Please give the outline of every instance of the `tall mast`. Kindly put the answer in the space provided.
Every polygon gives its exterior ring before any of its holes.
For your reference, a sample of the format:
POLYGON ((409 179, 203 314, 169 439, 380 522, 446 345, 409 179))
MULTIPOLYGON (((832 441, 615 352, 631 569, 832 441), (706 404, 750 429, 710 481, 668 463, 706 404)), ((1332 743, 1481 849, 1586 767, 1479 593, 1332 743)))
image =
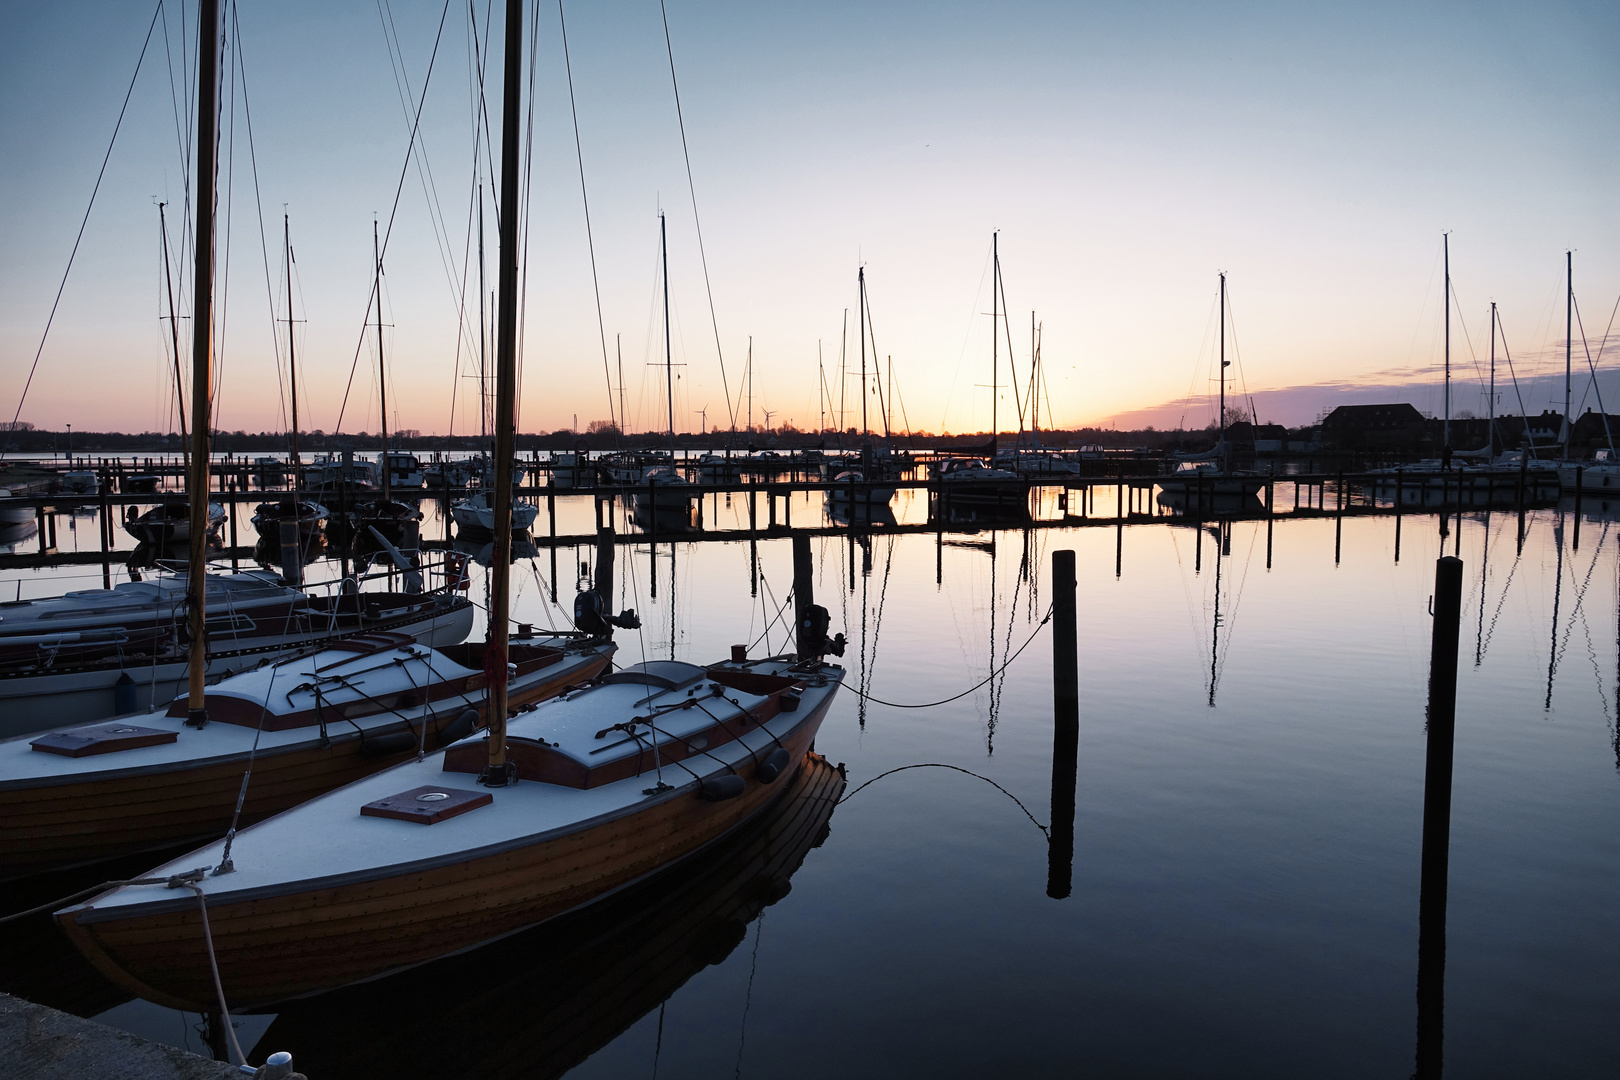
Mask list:
POLYGON ((749 431, 753 433, 753 406, 754 402, 753 385, 752 350, 752 336, 750 335, 748 341, 747 366, 746 372, 748 407, 747 424, 749 431))
POLYGON ((1220 374, 1219 407, 1218 421, 1220 434, 1219 441, 1223 466, 1228 465, 1228 453, 1226 445, 1226 370, 1228 363, 1225 357, 1226 335, 1226 277, 1223 270, 1219 275, 1219 335, 1220 341, 1219 352, 1220 374))
POLYGON ((1566 250, 1566 372, 1564 409, 1563 454, 1564 460, 1568 460, 1573 431, 1573 422, 1570 416, 1571 402, 1571 358, 1573 323, 1572 251, 1566 250))
POLYGON ((209 439, 211 424, 211 382, 213 349, 214 223, 216 197, 219 55, 221 43, 218 0, 199 0, 196 165, 198 190, 195 244, 192 389, 192 425, 188 483, 190 540, 187 589, 188 625, 188 723, 201 728, 207 721, 204 682, 207 664, 206 595, 207 530, 210 476, 209 439))
POLYGON ((488 435, 488 416, 489 408, 486 363, 486 332, 487 318, 485 304, 486 293, 484 243, 484 203, 481 181, 478 187, 478 227, 479 231, 478 250, 479 309, 480 323, 479 352, 480 442, 481 450, 488 435))
POLYGON ((289 381, 291 404, 291 432, 290 453, 293 481, 293 496, 296 501, 301 475, 298 445, 298 404, 294 342, 294 320, 293 316, 290 233, 290 217, 284 212, 284 235, 288 312, 287 322, 288 330, 289 381))
POLYGON ((516 779, 507 759, 506 728, 508 709, 507 693, 515 420, 518 284, 518 220, 521 197, 519 186, 519 121, 521 113, 523 0, 506 0, 501 178, 499 223, 495 443, 492 561, 488 641, 483 665, 488 681, 488 765, 480 781, 487 786, 502 787, 516 779))
POLYGON ((622 360, 622 334, 616 332, 616 349, 619 380, 619 410, 621 429, 620 433, 622 446, 622 437, 628 433, 627 429, 628 423, 624 400, 624 382, 622 360))
POLYGON ((818 377, 819 381, 818 394, 818 434, 824 434, 825 428, 826 406, 826 388, 824 368, 824 361, 822 353, 822 342, 818 338, 818 377))
POLYGON ((177 321, 174 292, 170 267, 165 215, 164 211, 165 203, 159 203, 165 276, 173 352, 175 391, 180 423, 181 442, 184 464, 189 475, 190 455, 185 405, 184 380, 181 373, 177 321))
POLYGON ((997 305, 999 274, 998 233, 993 231, 992 318, 992 394, 991 455, 993 461, 997 442, 998 356, 997 348, 998 322, 998 309, 997 305))
POLYGON ((1037 341, 1036 312, 1032 309, 1031 318, 1031 342, 1032 346, 1031 385, 1031 446, 1039 447, 1038 424, 1039 385, 1038 379, 1039 365, 1039 350, 1037 341))
POLYGON ((1443 304, 1445 312, 1444 327, 1445 366, 1444 373, 1444 395, 1443 448, 1445 462, 1449 465, 1451 445, 1450 423, 1451 401, 1450 342, 1451 333, 1450 312, 1451 292, 1449 272, 1449 234, 1443 234, 1444 270, 1444 291, 1443 304))
POLYGON ((846 414, 847 343, 847 319, 848 311, 846 307, 843 314, 839 366, 839 376, 840 394, 838 412, 839 446, 844 446, 842 441, 846 428, 845 420, 846 414))
POLYGON ((1494 444, 1495 430, 1494 421, 1495 399, 1497 319, 1497 305, 1493 300, 1490 306, 1490 331, 1491 335, 1490 352, 1490 390, 1488 406, 1488 446, 1493 457, 1495 453, 1494 444))
POLYGON ((381 282, 382 265, 377 223, 374 219, 374 255, 376 267, 377 335, 379 361, 380 429, 382 449, 380 456, 380 465, 383 499, 390 499, 390 470, 388 456, 386 377, 383 336, 381 282))
POLYGON ((659 217, 663 282, 664 326, 666 345, 666 398, 668 426, 672 466, 674 456, 675 442, 673 418, 673 400, 672 357, 667 248, 667 233, 665 217, 661 210, 659 217))
POLYGON ((864 265, 858 270, 858 294, 859 304, 858 333, 861 349, 861 373, 860 388, 862 408, 862 434, 863 444, 868 435, 867 395, 866 346, 865 328, 866 322, 866 297, 864 277, 864 265))

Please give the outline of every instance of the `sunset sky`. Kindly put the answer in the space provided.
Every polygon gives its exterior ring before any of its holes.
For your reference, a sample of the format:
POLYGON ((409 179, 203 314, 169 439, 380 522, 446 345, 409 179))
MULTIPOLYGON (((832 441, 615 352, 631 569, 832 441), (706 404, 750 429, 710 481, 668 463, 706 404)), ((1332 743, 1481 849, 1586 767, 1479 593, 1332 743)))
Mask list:
MULTIPOLYGON (((756 424, 818 423, 818 345, 835 405, 844 309, 853 364, 857 267, 866 265, 876 341, 912 429, 978 431, 990 423, 989 246, 998 229, 1017 378, 1028 378, 1031 310, 1042 325, 1052 426, 1208 423, 1216 272, 1227 270, 1242 376, 1264 419, 1304 424, 1339 401, 1393 399, 1440 412, 1441 233, 1451 231, 1457 408, 1482 412, 1488 302, 1498 301, 1526 409, 1562 404, 1564 250, 1574 248, 1576 292, 1594 358, 1620 293, 1620 7, 1613 4, 750 4, 669 0, 668 13, 719 337, 734 403, 752 336, 756 424)), ((240 76, 227 84, 220 188, 222 364, 216 426, 265 431, 285 426, 273 318, 286 319, 281 247, 283 205, 292 218, 302 426, 333 431, 360 346, 343 429, 376 431, 375 337, 361 342, 372 273, 373 216, 387 229, 411 130, 393 60, 420 94, 445 6, 412 0, 343 4, 292 1, 240 5, 240 76)), ((679 428, 728 423, 658 4, 648 0, 564 6, 612 381, 620 340, 630 429, 664 427, 657 212, 667 211, 679 428)), ((195 64, 195 9, 173 4, 159 18, 21 418, 47 428, 168 430, 170 389, 156 200, 169 199, 171 244, 180 242, 188 114, 181 73, 195 64)), ((0 15, 0 420, 15 411, 155 7, 135 3, 7 4, 0 15)), ((474 79, 468 6, 450 4, 387 251, 384 293, 392 427, 477 432, 475 236, 471 241, 474 79)), ((539 5, 522 430, 550 430, 607 418, 610 410, 556 5, 539 5)), ((498 140, 500 4, 486 90, 498 140)), ((1003 338, 1001 427, 1017 423, 1003 338)), ((850 423, 860 423, 854 377, 843 390, 850 423)), ((1577 340, 1577 404, 1587 382, 1577 340)), ((1500 407, 1519 411, 1509 384, 1500 407)))

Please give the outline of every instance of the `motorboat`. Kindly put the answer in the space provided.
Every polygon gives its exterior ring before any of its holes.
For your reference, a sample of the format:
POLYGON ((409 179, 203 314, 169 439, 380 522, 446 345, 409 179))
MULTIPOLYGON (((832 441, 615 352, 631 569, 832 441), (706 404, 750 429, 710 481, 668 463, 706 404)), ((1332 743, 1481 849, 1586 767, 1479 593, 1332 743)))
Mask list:
POLYGON ((64 493, 82 495, 93 495, 99 493, 101 486, 100 477, 92 470, 73 470, 61 474, 61 488, 64 493))
MULTIPOLYGON (((162 503, 141 513, 131 507, 123 524, 125 531, 139 541, 161 547, 189 542, 191 533, 189 503, 184 501, 162 503)), ((207 512, 207 532, 213 535, 228 521, 225 509, 221 504, 209 501, 207 512)))
MULTIPOLYGON (((492 505, 493 492, 481 490, 451 505, 451 516, 458 527, 494 532, 495 517, 492 505)), ((538 514, 538 505, 514 500, 511 515, 513 531, 527 531, 531 529, 538 514)))
POLYGON ((215 970, 236 1007, 258 1007, 358 982, 450 954, 579 909, 696 854, 764 812, 796 778, 845 674, 841 666, 787 656, 702 667, 677 661, 642 662, 546 702, 506 724, 504 748, 518 782, 489 790, 477 784, 489 758, 486 739, 468 739, 358 780, 158 867, 142 877, 158 883, 120 885, 55 913, 76 946, 112 981, 158 1004, 194 1011, 216 1008, 215 970), (206 907, 209 937, 206 942, 198 906, 206 907))
POLYGON ((296 525, 300 538, 307 539, 322 528, 330 513, 325 506, 310 500, 294 500, 290 497, 275 502, 260 503, 255 509, 251 521, 261 538, 279 542, 281 525, 290 522, 296 525))
POLYGON ((844 469, 833 475, 831 482, 834 486, 828 489, 827 496, 829 504, 841 506, 887 506, 895 496, 897 488, 882 483, 868 484, 862 471, 854 469, 844 469))
POLYGON ((0 488, 0 525, 23 525, 36 521, 37 512, 34 507, 20 504, 21 493, 9 488, 0 488))
POLYGON ((936 472, 940 485, 940 497, 946 504, 961 507, 989 507, 1027 510, 1028 488, 1022 478, 1011 470, 989 467, 979 458, 956 458, 942 462, 936 472))
MULTIPOLYGON (((76 590, 57 597, 0 602, 0 737, 129 712, 146 703, 166 702, 185 682, 189 653, 186 609, 189 575, 163 573, 145 581, 122 582, 109 589, 76 590)), ((431 647, 463 642, 473 626, 473 607, 463 595, 465 578, 446 575, 445 587, 419 593, 345 589, 314 595, 286 585, 270 570, 252 570, 207 576, 205 596, 208 634, 207 674, 220 678, 277 657, 359 632, 403 633, 431 647)))
POLYGON ((398 450, 390 450, 381 455, 383 460, 382 467, 387 470, 387 485, 391 488, 407 488, 418 489, 424 486, 425 478, 421 463, 417 457, 409 452, 398 450))
POLYGON ((646 469, 632 497, 632 515, 637 525, 644 530, 672 531, 686 531, 695 527, 694 500, 701 497, 701 493, 671 465, 655 465, 646 469))
MULTIPOLYGON (((402 634, 382 632, 355 636, 221 680, 206 690, 207 723, 189 727, 186 698, 89 726, 66 727, 0 742, 0 879, 223 835, 232 824, 238 789, 244 791, 240 822, 258 821, 324 792, 483 729, 487 703, 484 644, 427 647, 402 634)), ((610 640, 549 636, 514 640, 508 655, 510 704, 523 709, 606 669, 615 650, 610 640)))

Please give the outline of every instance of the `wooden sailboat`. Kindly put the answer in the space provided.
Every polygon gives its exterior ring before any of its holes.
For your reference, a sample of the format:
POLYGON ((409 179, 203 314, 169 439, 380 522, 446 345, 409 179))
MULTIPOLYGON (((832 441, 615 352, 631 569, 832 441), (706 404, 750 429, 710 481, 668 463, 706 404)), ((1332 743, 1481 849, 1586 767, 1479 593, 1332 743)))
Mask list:
MULTIPOLYGON (((178 700, 166 710, 0 742, 0 879, 223 835, 231 825, 237 792, 243 792, 242 821, 256 821, 424 751, 470 736, 486 725, 487 699, 483 645, 469 644, 429 648, 404 635, 383 632, 349 638, 321 650, 231 677, 208 688, 204 701, 211 721, 200 729, 186 726, 184 705, 178 700)), ((508 705, 527 707, 605 670, 615 649, 609 640, 547 636, 514 645, 509 661, 517 666, 508 705)))
POLYGON ((316 1076, 403 1075, 454 1075, 541 1080, 561 1076, 645 1016, 706 967, 722 962, 744 938, 745 926, 790 891, 794 873, 829 834, 834 809, 846 786, 841 771, 813 754, 771 805, 731 836, 695 858, 582 911, 478 949, 385 979, 284 1005, 259 1043, 264 1048, 294 1047, 301 1067, 316 1076), (437 988, 431 1017, 423 1017, 418 1008, 424 980, 437 988), (466 1040, 465 1031, 484 1031, 485 1038, 466 1040), (398 1037, 408 1026, 414 1037, 398 1037))
MULTIPOLYGON (((488 735, 389 769, 245 829, 235 840, 200 849, 150 875, 186 888, 126 884, 57 913, 58 922, 90 960, 113 980, 154 1001, 191 1009, 224 995, 241 1005, 268 1003, 336 987, 452 953, 578 908, 693 855, 765 810, 803 764, 845 672, 821 657, 843 651, 842 637, 826 640, 827 612, 811 603, 813 568, 808 537, 794 538, 797 654, 750 662, 738 647, 730 662, 706 668, 670 660, 640 664, 508 720, 510 516, 515 419, 518 214, 501 217, 495 453, 496 524, 485 670, 488 676, 488 735)), ((501 205, 517 207, 523 4, 507 0, 501 205)))
POLYGON ((864 265, 858 268, 858 334, 860 338, 862 417, 862 440, 858 457, 848 468, 836 469, 831 474, 832 482, 843 486, 830 489, 828 495, 829 513, 840 512, 848 516, 856 507, 868 518, 882 516, 881 508, 886 508, 896 494, 896 488, 881 481, 894 479, 887 465, 890 454, 887 409, 884 414, 885 444, 881 448, 872 446, 868 417, 866 381, 867 377, 866 346, 871 327, 868 313, 864 265))

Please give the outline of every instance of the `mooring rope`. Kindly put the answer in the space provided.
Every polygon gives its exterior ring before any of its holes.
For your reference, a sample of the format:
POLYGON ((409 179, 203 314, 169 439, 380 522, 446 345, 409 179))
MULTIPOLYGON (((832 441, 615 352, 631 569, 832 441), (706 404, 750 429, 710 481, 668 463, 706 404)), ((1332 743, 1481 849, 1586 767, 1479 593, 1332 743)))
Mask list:
POLYGON ((855 687, 849 687, 850 692, 870 702, 895 708, 910 709, 932 708, 958 700, 978 690, 1006 671, 1010 666, 1035 639, 1039 634, 1041 629, 1050 621, 1053 611, 1049 605, 1047 613, 1043 616, 1033 634, 999 667, 995 669, 981 681, 953 696, 933 702, 914 704, 897 703, 878 698, 855 687))
MULTIPOLYGON (((217 1001, 220 1011, 220 1020, 239 1065, 247 1065, 247 1059, 238 1042, 230 1016, 217 963, 207 911, 205 894, 194 881, 186 880, 182 877, 176 881, 179 885, 191 889, 198 899, 205 945, 209 960, 217 1001)), ((171 888, 176 883, 171 881, 171 888)))
POLYGON ((863 783, 838 800, 838 805, 848 801, 866 787, 888 776, 913 769, 926 768, 941 768, 960 772, 988 783, 1014 802, 1031 822, 1045 835, 1050 839, 1049 827, 1040 823, 1017 797, 990 778, 958 766, 941 763, 917 763, 888 770, 863 783))

